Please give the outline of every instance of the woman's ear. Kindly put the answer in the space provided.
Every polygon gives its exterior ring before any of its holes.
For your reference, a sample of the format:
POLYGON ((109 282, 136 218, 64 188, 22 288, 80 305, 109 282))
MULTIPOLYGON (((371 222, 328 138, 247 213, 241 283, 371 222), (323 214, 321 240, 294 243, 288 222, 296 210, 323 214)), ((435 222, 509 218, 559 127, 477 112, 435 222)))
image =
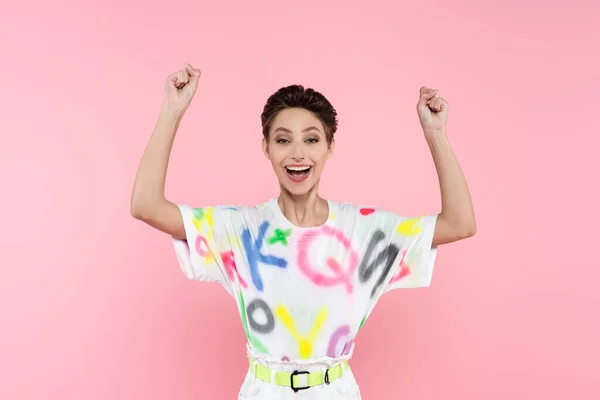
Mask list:
POLYGON ((329 143, 327 157, 328 160, 333 154, 335 149, 335 141, 332 137, 331 143, 329 143))
POLYGON ((269 159, 270 159, 268 144, 268 143, 267 139, 263 137, 262 142, 262 146, 263 152, 266 158, 269 159))

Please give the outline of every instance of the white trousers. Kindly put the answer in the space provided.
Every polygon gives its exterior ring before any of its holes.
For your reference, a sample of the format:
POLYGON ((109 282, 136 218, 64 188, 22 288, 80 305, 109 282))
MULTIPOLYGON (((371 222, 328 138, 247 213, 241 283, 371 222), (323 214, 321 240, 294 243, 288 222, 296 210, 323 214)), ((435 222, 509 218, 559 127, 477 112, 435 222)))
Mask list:
MULTIPOLYGON (((360 390, 350 368, 345 368, 344 372, 341 377, 328 384, 323 384, 294 392, 291 387, 286 387, 263 381, 255 377, 252 371, 248 370, 239 393, 238 400, 255 400, 259 399, 270 400, 306 399, 317 400, 361 400, 360 390)), ((352 351, 347 355, 340 358, 315 358, 308 360, 295 360, 283 362, 264 355, 256 353, 247 346, 247 355, 257 363, 273 370, 284 372, 303 371, 323 371, 350 358, 352 351)))

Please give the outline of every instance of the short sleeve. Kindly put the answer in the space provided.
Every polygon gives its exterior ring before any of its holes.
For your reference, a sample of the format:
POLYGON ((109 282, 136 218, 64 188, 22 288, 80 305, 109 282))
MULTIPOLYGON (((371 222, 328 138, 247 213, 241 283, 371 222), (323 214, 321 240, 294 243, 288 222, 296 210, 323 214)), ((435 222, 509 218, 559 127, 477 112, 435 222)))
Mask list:
POLYGON ((231 233, 237 209, 233 207, 220 206, 200 208, 193 208, 187 205, 178 205, 185 229, 186 239, 172 238, 178 262, 183 272, 189 279, 207 282, 218 282, 232 295, 236 269, 231 244, 236 237, 231 233))
POLYGON ((409 288, 428 287, 431 283, 435 261, 437 254, 437 247, 433 247, 433 238, 438 215, 424 215, 417 218, 399 217, 395 224, 395 234, 399 236, 401 245, 399 254, 395 264, 392 269, 392 276, 386 287, 385 292, 400 288, 409 288))

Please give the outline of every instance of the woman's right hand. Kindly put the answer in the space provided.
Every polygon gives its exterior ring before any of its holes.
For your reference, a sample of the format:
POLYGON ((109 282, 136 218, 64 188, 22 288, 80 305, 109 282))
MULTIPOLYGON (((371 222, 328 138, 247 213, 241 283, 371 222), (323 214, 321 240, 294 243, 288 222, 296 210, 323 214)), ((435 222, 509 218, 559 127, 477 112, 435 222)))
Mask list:
POLYGON ((164 96, 164 108, 170 111, 182 114, 187 110, 197 89, 199 79, 201 75, 201 71, 198 69, 193 67, 189 64, 185 64, 182 69, 170 75, 167 79, 164 96))

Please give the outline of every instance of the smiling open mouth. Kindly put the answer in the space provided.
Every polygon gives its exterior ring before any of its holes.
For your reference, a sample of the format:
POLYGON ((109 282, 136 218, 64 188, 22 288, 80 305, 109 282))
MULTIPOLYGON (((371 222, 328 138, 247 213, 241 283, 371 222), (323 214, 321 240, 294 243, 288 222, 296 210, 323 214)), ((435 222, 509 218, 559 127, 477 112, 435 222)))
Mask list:
POLYGON ((288 176, 292 180, 296 182, 298 182, 302 181, 306 179, 310 173, 312 167, 308 166, 302 166, 296 167, 288 166, 290 167, 285 167, 288 176))

